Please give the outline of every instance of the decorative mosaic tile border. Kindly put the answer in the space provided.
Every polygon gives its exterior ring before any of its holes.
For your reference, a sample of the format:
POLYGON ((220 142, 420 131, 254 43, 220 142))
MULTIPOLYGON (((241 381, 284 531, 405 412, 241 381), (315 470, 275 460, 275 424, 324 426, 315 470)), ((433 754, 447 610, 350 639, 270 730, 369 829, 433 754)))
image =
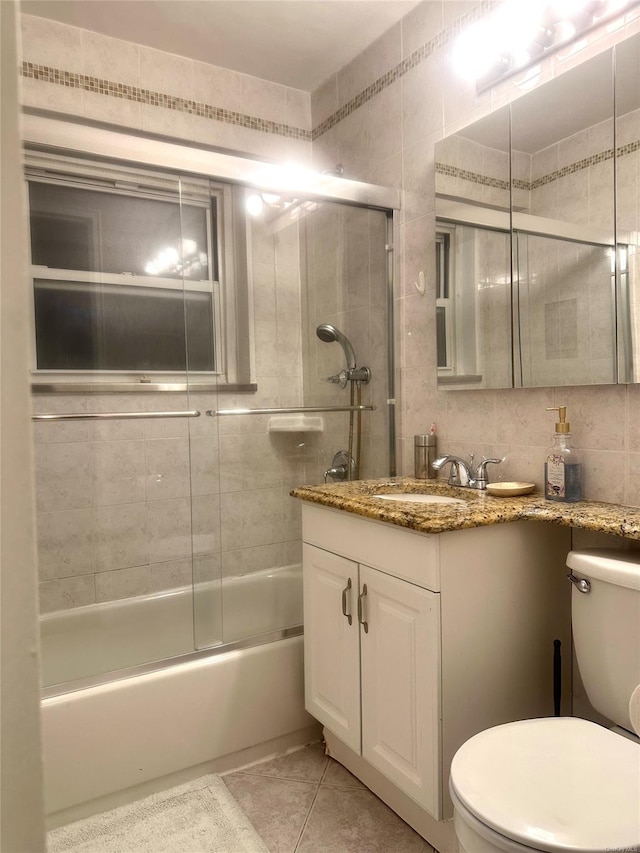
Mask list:
POLYGON ((312 137, 311 131, 285 124, 256 117, 193 100, 172 96, 146 89, 73 72, 70 72, 28 62, 22 62, 21 73, 24 77, 63 86, 173 110, 281 136, 310 142, 312 137))
MULTIPOLYGON (((559 179, 568 175, 573 174, 588 168, 598 163, 613 160, 614 154, 614 149, 606 149, 605 151, 580 160, 538 178, 531 182, 530 189, 534 190, 551 183, 559 179)), ((616 153, 621 156, 620 149, 616 153)))
MULTIPOLYGON (((497 5, 497 0, 480 0, 475 7, 423 45, 379 78, 313 129, 308 130, 200 102, 73 72, 66 71, 25 61, 20 68, 24 77, 186 113, 259 131, 308 142, 315 141, 374 97, 404 76, 410 71, 456 37, 466 26, 484 16, 497 5)), ((583 160, 529 183, 515 179, 512 186, 525 190, 531 190, 571 173, 613 157, 613 149, 583 160)), ((508 182, 465 171, 463 176, 459 171, 453 176, 501 189, 508 188, 508 182)), ((616 149, 619 156, 638 150, 640 143, 634 142, 616 149)), ((436 163, 436 172, 441 168, 455 168, 436 163)))
POLYGON ((520 179, 514 178, 512 182, 514 188, 527 191, 531 191, 531 186, 530 182, 520 179))
POLYGON ((476 7, 458 19, 449 27, 443 30, 415 51, 407 58, 403 60, 363 90, 312 130, 312 141, 315 141, 344 119, 350 115, 361 106, 401 78, 418 65, 457 36, 467 25, 487 14, 496 4, 495 0, 481 0, 476 7))
MULTIPOLYGON (((530 191, 540 188, 568 175, 576 173, 599 163, 609 161, 614 158, 614 149, 607 149, 602 152, 580 160, 554 171, 531 182, 520 179, 513 179, 513 187, 521 190, 530 191)), ((435 162, 435 173, 468 181, 475 184, 508 190, 510 181, 490 177, 454 166, 437 162, 435 162)), ((615 157, 622 157, 640 150, 640 140, 636 140, 615 148, 615 157)))
POLYGON ((370 100, 402 77, 458 35, 467 25, 483 16, 496 5, 496 0, 481 0, 476 6, 383 75, 311 131, 281 123, 267 120, 203 103, 108 80, 28 62, 22 62, 21 73, 24 77, 109 96, 166 108, 264 132, 305 141, 314 141, 370 100))
POLYGON ((498 189, 506 190, 510 190, 510 182, 504 179, 494 178, 454 166, 435 162, 435 173, 468 181, 473 183, 498 189))

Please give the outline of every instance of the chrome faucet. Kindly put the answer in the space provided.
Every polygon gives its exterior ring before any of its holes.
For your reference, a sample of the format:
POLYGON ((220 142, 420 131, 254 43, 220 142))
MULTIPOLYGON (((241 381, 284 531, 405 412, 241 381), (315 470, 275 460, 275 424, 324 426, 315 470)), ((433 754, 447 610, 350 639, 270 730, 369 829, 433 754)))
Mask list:
POLYGON ((485 458, 474 468, 474 455, 470 453, 469 462, 457 456, 448 454, 438 458, 432 463, 432 467, 435 471, 439 471, 447 464, 451 465, 448 485, 472 488, 482 490, 486 489, 488 482, 487 465, 491 463, 496 464, 500 463, 502 459, 490 458, 485 458))

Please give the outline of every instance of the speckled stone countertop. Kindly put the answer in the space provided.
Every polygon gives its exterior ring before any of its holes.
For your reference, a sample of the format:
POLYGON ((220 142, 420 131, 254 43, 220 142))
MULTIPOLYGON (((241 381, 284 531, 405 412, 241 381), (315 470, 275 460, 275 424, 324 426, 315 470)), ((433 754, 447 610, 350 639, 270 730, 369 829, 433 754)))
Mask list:
POLYGON ((589 501, 570 503, 548 501, 540 493, 519 497, 497 497, 472 489, 451 487, 440 481, 399 477, 311 486, 302 486, 292 490, 291 495, 299 499, 342 510, 376 520, 431 534, 514 521, 522 519, 537 520, 640 540, 640 508, 589 501), (425 504, 384 500, 373 497, 377 494, 390 494, 395 492, 408 493, 424 493, 454 497, 463 500, 465 504, 425 504))

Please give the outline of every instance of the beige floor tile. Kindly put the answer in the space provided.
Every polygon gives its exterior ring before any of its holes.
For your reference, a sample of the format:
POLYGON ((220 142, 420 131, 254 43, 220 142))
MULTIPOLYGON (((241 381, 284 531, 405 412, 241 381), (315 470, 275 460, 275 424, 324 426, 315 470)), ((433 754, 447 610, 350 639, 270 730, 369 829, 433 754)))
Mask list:
POLYGON ((224 782, 272 853, 293 853, 310 808, 317 790, 317 783, 294 781, 251 775, 241 772, 224 775, 224 782))
MULTIPOLYGON (((433 853, 433 848, 408 826, 391 810, 368 790, 327 787, 321 787, 313 806, 296 853, 376 853, 433 853)), ((264 841, 269 845, 267 837, 264 841)))
POLYGON ((329 764, 326 772, 322 780, 322 786, 346 787, 355 788, 365 788, 362 782, 353 775, 344 767, 339 763, 333 759, 329 759, 329 764))
POLYGON ((246 774, 309 782, 320 782, 329 762, 329 758, 325 756, 323 744, 317 743, 308 746, 283 756, 245 768, 241 771, 246 774))

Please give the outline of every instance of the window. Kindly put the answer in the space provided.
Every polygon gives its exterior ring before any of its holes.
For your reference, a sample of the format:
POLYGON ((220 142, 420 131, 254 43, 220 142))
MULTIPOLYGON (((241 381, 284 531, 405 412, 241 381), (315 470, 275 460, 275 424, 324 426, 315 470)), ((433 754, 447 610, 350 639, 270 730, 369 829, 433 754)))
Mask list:
POLYGON ((437 232, 436 237, 436 318, 437 359, 437 367, 440 372, 447 372, 453 369, 453 323, 454 305, 451 295, 451 234, 447 232, 437 232))
POLYGON ((99 372, 101 379, 165 381, 186 370, 205 379, 233 383, 251 378, 239 375, 240 358, 235 352, 227 359, 223 341, 235 342, 245 329, 248 319, 237 315, 249 302, 238 282, 247 285, 246 230, 235 188, 198 178, 52 154, 34 153, 27 155, 35 336, 34 373, 76 383, 88 372, 99 372), (220 281, 222 269, 226 274, 227 292, 220 281))

